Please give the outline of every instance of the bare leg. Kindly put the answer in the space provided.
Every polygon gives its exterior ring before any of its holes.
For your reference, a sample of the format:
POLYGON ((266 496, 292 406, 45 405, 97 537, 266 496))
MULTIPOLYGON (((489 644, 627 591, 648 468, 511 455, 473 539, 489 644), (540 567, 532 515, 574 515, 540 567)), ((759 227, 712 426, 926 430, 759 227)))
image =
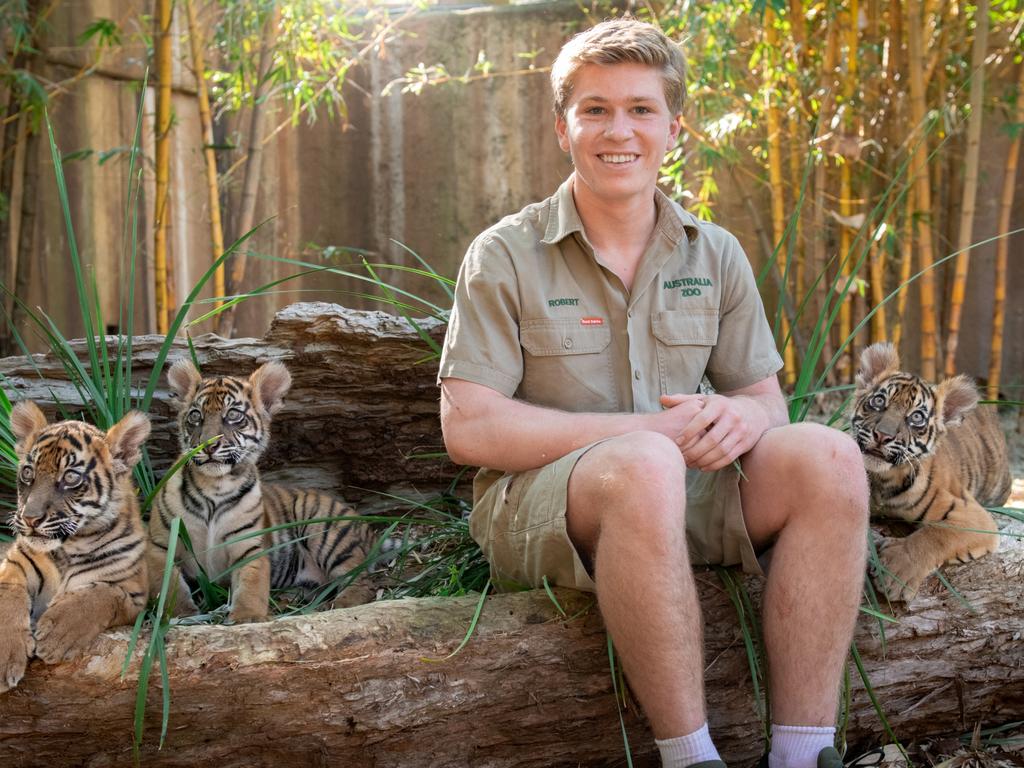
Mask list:
POLYGON ((764 634, 769 658, 774 722, 785 725, 834 725, 839 685, 859 606, 865 571, 868 506, 868 488, 860 454, 853 441, 837 430, 813 424, 796 424, 768 431, 741 462, 748 482, 740 481, 745 522, 756 549, 775 543, 764 599, 764 634))
POLYGON ((667 438, 654 432, 638 432, 611 439, 591 449, 580 459, 570 479, 567 518, 569 535, 578 549, 592 559, 600 610, 634 692, 638 697, 658 739, 695 732, 706 720, 703 689, 702 621, 685 540, 685 466, 677 446, 667 438))

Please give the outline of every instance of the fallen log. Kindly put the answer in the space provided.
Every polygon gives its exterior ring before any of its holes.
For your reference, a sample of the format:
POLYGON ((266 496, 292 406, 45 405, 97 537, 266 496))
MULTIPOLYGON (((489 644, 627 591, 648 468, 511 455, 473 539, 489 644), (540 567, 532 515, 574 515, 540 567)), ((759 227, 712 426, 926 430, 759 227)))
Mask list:
MULTIPOLYGON (((603 628, 590 595, 556 590, 565 619, 543 590, 488 597, 473 636, 462 650, 449 657, 466 634, 477 603, 477 597, 402 600, 242 626, 175 626, 168 632, 166 645, 171 704, 166 744, 158 750, 161 704, 158 675, 150 686, 140 758, 144 766, 303 766, 330 765, 417 768, 470 767, 610 766, 624 764, 624 750, 603 628)), ((862 615, 856 641, 869 680, 896 734, 904 739, 969 731, 975 723, 994 725, 1024 718, 1024 666, 1021 654, 1024 548, 1015 540, 1000 554, 948 572, 948 578, 968 606, 933 579, 908 609, 899 609, 881 641, 877 620, 862 615)), ((34 661, 19 688, 0 697, 0 758, 10 766, 131 765, 133 714, 141 651, 137 649, 124 681, 120 677, 129 631, 103 634, 91 655, 50 668, 34 661)), ((762 749, 761 729, 742 638, 732 605, 716 573, 700 572, 699 583, 705 623, 708 705, 711 728, 724 758, 733 766, 753 765, 762 749)), ((885 738, 881 722, 853 665, 848 741, 874 744, 885 738)), ((652 738, 634 704, 623 713, 635 765, 657 765, 652 738)), ((756 603, 758 583, 747 579, 756 603)))
MULTIPOLYGON (((371 490, 404 491, 413 487, 425 493, 446 487, 458 472, 447 458, 424 458, 424 454, 444 453, 438 416, 437 362, 429 360, 430 349, 410 322, 379 311, 361 311, 324 303, 301 303, 280 310, 263 339, 225 339, 210 333, 192 339, 204 375, 246 375, 268 359, 280 360, 288 366, 294 380, 282 410, 274 418, 273 440, 260 466, 269 479, 334 490, 354 501, 371 490)), ((81 407, 83 399, 57 358, 50 354, 0 359, 0 375, 11 400, 33 399, 53 418, 60 404, 69 411, 81 407)), ((157 470, 169 467, 178 451, 174 405, 163 374, 150 411, 153 430, 146 447, 157 470)), ((145 388, 164 337, 152 335, 134 339, 132 381, 140 395, 145 388)), ((431 318, 417 321, 421 331, 440 344, 446 326, 431 318)), ((167 361, 190 355, 186 341, 177 340, 167 361)), ((86 366, 88 359, 84 341, 74 341, 71 347, 86 366)), ((107 337, 109 355, 116 354, 116 338, 107 337)))
MULTIPOLYGON (((158 750, 162 691, 156 674, 148 694, 140 763, 149 766, 343 765, 348 766, 599 766, 624 764, 623 744, 603 628, 589 596, 559 591, 565 619, 544 592, 488 597, 474 636, 458 654, 445 660, 466 634, 476 606, 476 597, 395 601, 248 626, 173 626, 166 639, 170 708, 166 745, 158 750)), ((263 468, 358 498, 367 489, 410 487, 429 492, 449 484, 457 471, 448 461, 415 459, 414 454, 441 448, 434 363, 421 363, 427 350, 414 327, 388 315, 306 303, 281 310, 264 340, 199 337, 193 341, 204 372, 246 374, 268 358, 286 361, 295 381, 286 406, 275 419, 275 437, 263 468)), ((884 623, 863 615, 856 642, 871 686, 897 735, 907 739, 1024 719, 1024 665, 1019 642, 1024 633, 1024 553, 1017 539, 1006 538, 1002 553, 948 572, 957 597, 933 579, 909 608, 896 611, 897 623, 884 623)), ((142 651, 136 649, 123 681, 120 674, 130 635, 120 630, 104 634, 88 656, 50 668, 34 661, 20 687, 0 697, 0 759, 12 766, 131 766, 134 704, 142 651)), ((744 643, 731 601, 715 573, 698 576, 705 624, 708 707, 712 729, 724 757, 736 766, 753 764, 762 749, 761 728, 744 643)), ((80 404, 80 396, 53 357, 0 359, 0 372, 13 399, 31 398, 49 408, 80 404)), ((881 721, 857 672, 851 667, 851 704, 847 735, 851 744, 884 739, 881 721)), ((154 400, 151 451, 156 467, 167 466, 176 453, 170 397, 162 387, 154 400)), ((643 717, 631 703, 623 715, 636 766, 658 764, 643 717)), ((135 343, 133 381, 144 386, 162 339, 146 336, 135 343)), ((439 342, 444 327, 428 321, 420 326, 439 342)), ((746 580, 756 605, 760 584, 746 580)), ((187 354, 184 344, 175 344, 171 358, 187 354)))

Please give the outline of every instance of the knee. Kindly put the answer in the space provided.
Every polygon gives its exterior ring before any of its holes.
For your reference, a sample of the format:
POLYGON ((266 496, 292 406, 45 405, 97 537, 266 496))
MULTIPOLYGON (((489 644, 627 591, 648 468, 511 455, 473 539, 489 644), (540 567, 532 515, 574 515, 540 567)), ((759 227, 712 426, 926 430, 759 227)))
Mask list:
POLYGON ((598 515, 602 520, 610 515, 626 526, 638 531, 651 526, 660 527, 681 520, 685 505, 685 464, 678 446, 668 438, 655 432, 635 432, 609 439, 594 447, 581 458, 570 479, 569 494, 569 509, 587 510, 587 516, 598 515))
POLYGON ((813 423, 791 425, 792 438, 785 443, 788 454, 786 476, 792 479, 792 488, 805 499, 818 499, 819 503, 810 506, 828 514, 831 519, 850 530, 856 528, 867 529, 869 495, 867 478, 859 448, 851 437, 836 429, 813 423))

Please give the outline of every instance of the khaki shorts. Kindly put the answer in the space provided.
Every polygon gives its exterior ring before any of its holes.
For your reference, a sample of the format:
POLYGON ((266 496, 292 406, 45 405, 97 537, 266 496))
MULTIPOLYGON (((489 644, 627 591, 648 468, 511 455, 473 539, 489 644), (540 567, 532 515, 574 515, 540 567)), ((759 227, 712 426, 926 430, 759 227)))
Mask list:
MULTIPOLYGON (((596 585, 568 536, 565 519, 569 478, 581 456, 598 443, 592 443, 538 469, 512 474, 486 469, 480 471, 474 482, 474 506, 470 519, 470 532, 490 562, 492 583, 500 589, 517 585, 540 587, 546 577, 548 584, 593 591, 596 585)), ((687 470, 687 501, 686 524, 690 558, 693 565, 741 565, 747 573, 763 574, 744 524, 740 502, 739 473, 731 466, 715 472, 706 473, 693 469, 687 470)))

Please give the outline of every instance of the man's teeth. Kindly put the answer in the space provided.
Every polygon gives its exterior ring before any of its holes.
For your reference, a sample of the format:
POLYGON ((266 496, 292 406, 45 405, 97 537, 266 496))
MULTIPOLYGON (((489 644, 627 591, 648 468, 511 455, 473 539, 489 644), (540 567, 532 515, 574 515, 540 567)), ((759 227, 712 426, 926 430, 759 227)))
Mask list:
POLYGON ((630 162, 636 159, 639 156, 635 154, 605 154, 600 156, 604 162, 613 163, 623 163, 630 162))

